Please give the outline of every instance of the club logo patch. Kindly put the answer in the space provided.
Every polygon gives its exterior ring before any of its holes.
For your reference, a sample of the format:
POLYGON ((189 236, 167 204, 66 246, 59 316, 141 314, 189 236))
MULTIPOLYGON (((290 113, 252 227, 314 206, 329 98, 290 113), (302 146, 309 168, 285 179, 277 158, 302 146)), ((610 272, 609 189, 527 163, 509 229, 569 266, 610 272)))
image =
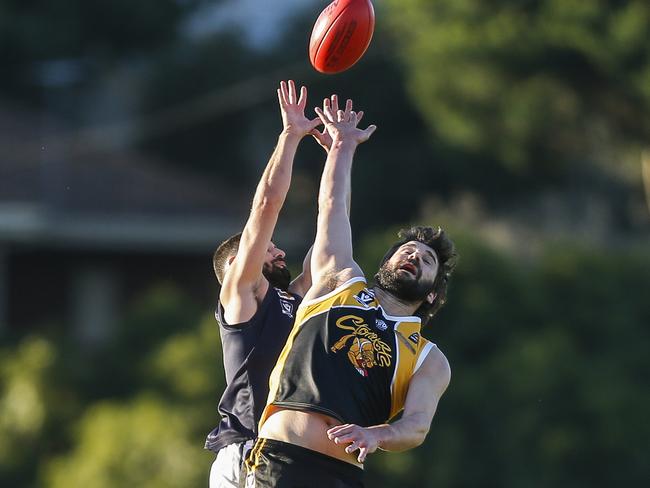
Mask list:
POLYGON ((364 289, 356 295, 355 294, 355 299, 362 305, 367 308, 371 305, 374 300, 374 292, 371 291, 367 289, 364 289))
POLYGON ((417 333, 414 333, 409 336, 409 340, 410 340, 417 345, 420 341, 420 334, 416 332, 417 333))
POLYGON ((283 313, 291 318, 293 318, 293 304, 284 300, 280 301, 282 311, 283 313))
POLYGON ((336 353, 349 345, 347 356, 351 363, 362 377, 368 377, 368 370, 376 366, 383 367, 389 367, 391 364, 391 350, 390 346, 380 339, 376 333, 371 331, 370 327, 365 323, 363 318, 353 315, 346 315, 335 321, 338 328, 352 332, 343 336, 331 347, 331 351, 336 353))
POLYGON ((383 320, 379 319, 377 319, 376 322, 376 328, 381 331, 383 331, 387 330, 388 326, 383 320))

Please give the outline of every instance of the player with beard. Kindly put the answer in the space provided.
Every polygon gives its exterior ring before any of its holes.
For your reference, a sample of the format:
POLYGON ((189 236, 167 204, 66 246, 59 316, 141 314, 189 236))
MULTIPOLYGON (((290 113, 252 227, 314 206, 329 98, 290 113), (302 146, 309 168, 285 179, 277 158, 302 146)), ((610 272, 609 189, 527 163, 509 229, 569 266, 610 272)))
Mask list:
POLYGON ((438 347, 421 336, 421 328, 435 315, 446 299, 448 283, 456 262, 454 246, 441 229, 414 227, 403 231, 383 259, 373 288, 367 284, 362 271, 354 260, 346 194, 350 187, 352 162, 356 148, 373 134, 374 125, 362 130, 358 128, 358 115, 348 106, 345 111, 335 110, 326 99, 322 110, 316 109, 333 141, 321 178, 317 230, 311 261, 312 285, 298 310, 294 327, 271 376, 269 398, 260 422, 259 437, 245 462, 247 487, 363 487, 363 463, 367 455, 377 449, 400 451, 419 446, 426 437, 439 401, 450 381, 450 366, 438 347))
POLYGON ((205 447, 218 454, 210 471, 210 488, 238 486, 242 459, 257 434, 257 425, 267 397, 269 375, 292 327, 298 306, 311 281, 309 270, 309 253, 304 262, 303 273, 292 282, 285 261, 285 253, 271 241, 278 217, 290 185, 293 161, 299 143, 306 134, 312 134, 323 144, 328 141, 315 128, 322 123, 318 117, 312 120, 305 117, 304 111, 307 100, 307 90, 303 86, 298 94, 293 81, 282 82, 277 90, 283 123, 283 128, 276 147, 264 171, 255 193, 250 214, 242 232, 225 240, 217 249, 213 258, 213 265, 220 287, 216 316, 220 326, 225 374, 227 384, 219 403, 220 423, 207 437, 205 447))

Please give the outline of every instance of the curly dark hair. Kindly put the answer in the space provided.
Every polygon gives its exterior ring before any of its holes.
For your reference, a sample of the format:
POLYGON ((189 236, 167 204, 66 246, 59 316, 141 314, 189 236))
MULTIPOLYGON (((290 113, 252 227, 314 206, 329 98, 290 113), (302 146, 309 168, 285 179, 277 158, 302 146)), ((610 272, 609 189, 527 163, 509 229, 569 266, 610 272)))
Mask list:
POLYGON ((422 326, 426 326, 446 302, 449 281, 458 261, 458 256, 453 242, 440 227, 436 229, 425 226, 414 226, 409 228, 400 230, 398 234, 398 241, 394 243, 381 260, 380 268, 388 261, 401 246, 408 242, 413 241, 421 242, 434 250, 438 258, 439 268, 432 289, 436 296, 433 303, 423 302, 414 314, 422 320, 422 326))
POLYGON ((225 268, 228 258, 237 254, 242 234, 241 232, 228 238, 221 243, 213 254, 213 268, 220 286, 222 284, 225 272, 225 268))

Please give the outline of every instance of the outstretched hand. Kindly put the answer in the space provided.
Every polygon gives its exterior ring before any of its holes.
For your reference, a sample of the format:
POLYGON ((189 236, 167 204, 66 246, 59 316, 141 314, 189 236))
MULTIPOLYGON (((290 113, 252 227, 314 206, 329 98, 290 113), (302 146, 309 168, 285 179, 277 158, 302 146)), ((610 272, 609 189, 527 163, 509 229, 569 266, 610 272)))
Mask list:
POLYGON ((361 144, 369 139, 376 129, 376 125, 371 125, 364 130, 358 128, 357 126, 363 116, 363 112, 354 112, 352 100, 347 100, 345 110, 340 110, 338 106, 338 98, 335 94, 331 98, 324 99, 322 108, 316 107, 315 111, 325 126, 325 132, 329 136, 329 140, 324 133, 319 133, 320 137, 311 132, 318 141, 322 145, 328 149, 323 143, 329 143, 329 148, 334 141, 350 141, 357 144, 361 144))
POLYGON ((311 121, 303 114, 307 103, 307 87, 301 86, 299 96, 297 92, 295 84, 292 79, 287 82, 281 80, 280 87, 277 91, 278 97, 284 129, 286 133, 302 137, 308 134, 323 122, 317 117, 311 121))
MULTIPOLYGON (((315 128, 310 132, 322 148, 324 148, 327 153, 331 148, 333 140, 332 137, 326 128, 321 131, 315 128)), ((339 109, 338 106, 338 99, 337 95, 332 95, 330 99, 330 105, 332 113, 337 113, 339 109)), ((357 113, 357 125, 363 117, 364 113, 362 110, 357 113)), ((351 105, 352 101, 347 100, 351 105)))
POLYGON ((358 463, 363 463, 368 455, 376 451, 379 447, 380 441, 377 429, 369 428, 364 428, 354 424, 344 424, 332 428, 327 431, 328 438, 337 445, 341 445, 348 444, 345 449, 346 453, 350 454, 358 450, 359 452, 357 457, 358 463))

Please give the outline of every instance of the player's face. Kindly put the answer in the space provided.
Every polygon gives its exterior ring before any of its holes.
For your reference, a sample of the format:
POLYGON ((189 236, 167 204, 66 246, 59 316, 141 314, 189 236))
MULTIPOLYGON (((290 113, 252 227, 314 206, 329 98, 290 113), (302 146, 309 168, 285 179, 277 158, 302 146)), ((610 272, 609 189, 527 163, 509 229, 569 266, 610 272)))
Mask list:
POLYGON ((419 280, 423 279, 431 282, 435 279, 438 268, 438 259, 435 252, 429 246, 417 241, 410 241, 401 246, 394 254, 389 261, 391 261, 397 271, 415 277, 419 280))
POLYGON ((432 290, 438 268, 438 258, 434 250, 419 241, 409 241, 398 248, 391 258, 382 266, 377 274, 377 284, 401 299, 413 302, 424 300, 432 290))
POLYGON ((287 269, 285 259, 285 252, 274 245, 274 243, 270 241, 266 254, 265 262, 263 268, 263 275, 265 276, 272 286, 285 290, 288 288, 291 279, 289 270, 287 269))

